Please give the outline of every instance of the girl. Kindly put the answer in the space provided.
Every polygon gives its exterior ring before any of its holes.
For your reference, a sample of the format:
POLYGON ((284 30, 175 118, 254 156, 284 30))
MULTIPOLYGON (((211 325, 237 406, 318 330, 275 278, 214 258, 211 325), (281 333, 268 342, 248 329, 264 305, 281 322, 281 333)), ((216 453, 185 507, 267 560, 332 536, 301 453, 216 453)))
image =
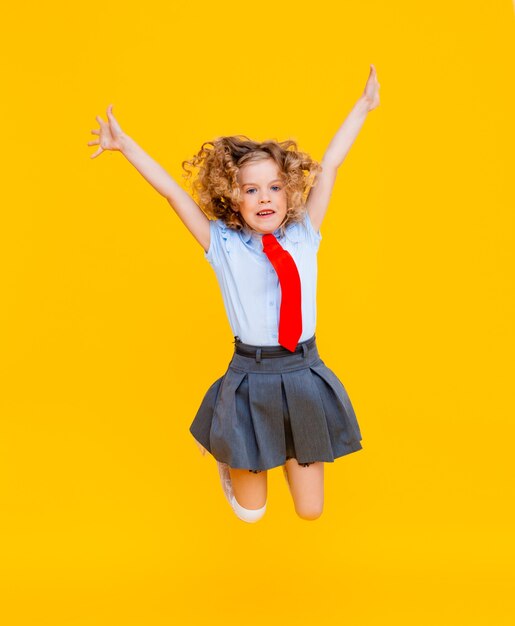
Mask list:
POLYGON ((267 470, 281 465, 299 517, 310 520, 320 517, 323 506, 323 463, 362 449, 360 429, 349 397, 339 378, 321 361, 315 340, 317 253, 322 236, 320 230, 338 170, 370 111, 379 106, 379 86, 373 64, 363 93, 330 143, 320 164, 298 149, 293 140, 256 142, 242 136, 220 137, 204 144, 191 161, 184 161, 185 179, 192 175, 188 166, 199 167, 191 196, 120 128, 109 104, 106 122, 96 116, 101 129, 90 131, 100 137, 87 143, 99 146, 92 159, 106 150, 119 150, 169 203, 204 251, 217 276, 234 340, 234 353, 225 373, 208 388, 189 430, 204 455, 207 449, 216 460, 224 492, 236 515, 245 522, 255 522, 265 514, 267 499, 267 470))

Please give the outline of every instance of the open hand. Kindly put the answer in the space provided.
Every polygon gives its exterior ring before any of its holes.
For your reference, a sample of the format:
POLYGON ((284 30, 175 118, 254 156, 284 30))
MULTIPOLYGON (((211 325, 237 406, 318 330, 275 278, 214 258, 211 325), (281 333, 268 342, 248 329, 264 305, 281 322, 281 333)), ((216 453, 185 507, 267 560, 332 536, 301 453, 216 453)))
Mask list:
POLYGON ((370 111, 379 106, 379 91, 380 85, 377 79, 377 75, 375 67, 372 63, 369 76, 363 93, 363 96, 368 103, 368 110, 370 111))
POLYGON ((112 112, 113 105, 111 103, 107 108, 107 116, 108 120, 107 124, 98 114, 96 118, 100 126, 100 129, 94 129, 90 132, 93 134, 99 135, 99 139, 93 140, 88 142, 88 146, 99 145, 99 147, 96 152, 91 155, 91 159, 99 155, 105 150, 121 150, 121 141, 124 134, 119 124, 115 118, 112 112))

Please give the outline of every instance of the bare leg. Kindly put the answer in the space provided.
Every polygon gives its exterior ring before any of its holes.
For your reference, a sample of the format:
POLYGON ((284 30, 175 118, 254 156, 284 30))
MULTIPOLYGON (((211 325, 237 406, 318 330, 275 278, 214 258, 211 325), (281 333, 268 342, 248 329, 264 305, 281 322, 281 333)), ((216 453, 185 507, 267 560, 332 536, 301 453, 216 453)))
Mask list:
POLYGON ((230 472, 234 494, 237 501, 241 506, 250 509, 259 509, 265 505, 267 498, 267 471, 265 470, 258 473, 249 472, 248 469, 238 469, 230 468, 230 472))
POLYGON ((287 460, 285 464, 287 477, 296 512, 301 518, 309 520, 317 519, 322 514, 324 499, 324 462, 315 462, 306 467, 300 465, 295 458, 287 460))

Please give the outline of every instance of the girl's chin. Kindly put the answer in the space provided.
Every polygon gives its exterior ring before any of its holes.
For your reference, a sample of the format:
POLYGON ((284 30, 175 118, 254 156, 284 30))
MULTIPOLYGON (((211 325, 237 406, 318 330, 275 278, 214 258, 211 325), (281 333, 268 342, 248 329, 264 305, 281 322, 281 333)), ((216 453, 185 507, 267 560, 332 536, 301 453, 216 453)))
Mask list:
POLYGON ((269 234, 275 232, 276 228, 277 227, 273 226, 266 227, 263 226, 259 228, 254 228, 255 231, 261 234, 269 234))
POLYGON ((279 226, 281 222, 277 219, 276 215, 271 218, 261 218, 261 220, 255 222, 253 228, 259 232, 267 233, 275 231, 279 226))

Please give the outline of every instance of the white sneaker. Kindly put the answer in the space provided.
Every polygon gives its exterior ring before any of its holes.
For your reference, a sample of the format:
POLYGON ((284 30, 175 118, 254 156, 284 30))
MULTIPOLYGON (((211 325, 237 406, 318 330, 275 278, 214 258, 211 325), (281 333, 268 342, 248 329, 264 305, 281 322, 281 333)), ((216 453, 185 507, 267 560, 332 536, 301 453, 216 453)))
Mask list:
POLYGON ((222 487, 225 496, 232 508, 233 489, 232 486, 232 482, 231 478, 228 464, 216 460, 217 464, 219 473, 222 487))

